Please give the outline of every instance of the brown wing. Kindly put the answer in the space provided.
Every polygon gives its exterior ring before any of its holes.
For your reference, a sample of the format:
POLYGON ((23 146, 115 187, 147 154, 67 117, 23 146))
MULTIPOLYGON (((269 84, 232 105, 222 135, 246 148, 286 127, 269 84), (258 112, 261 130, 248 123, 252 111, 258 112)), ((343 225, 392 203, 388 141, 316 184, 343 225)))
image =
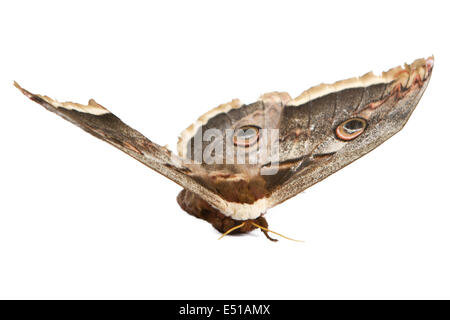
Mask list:
POLYGON ((429 82, 434 62, 432 57, 426 60, 419 59, 404 68, 398 67, 386 72, 381 76, 375 76, 370 73, 362 77, 339 82, 333 85, 322 85, 311 89, 287 104, 281 117, 280 127, 282 140, 280 144, 280 169, 286 162, 285 169, 269 179, 271 195, 268 200, 271 207, 286 200, 318 182, 369 152, 403 128, 419 101, 429 82))
MULTIPOLYGON (((258 130, 261 135, 257 143, 251 147, 236 146, 228 132, 234 133, 241 128, 248 126, 252 126, 262 129, 278 129, 280 122, 280 118, 284 105, 292 98, 286 93, 273 92, 262 95, 258 101, 245 105, 236 99, 228 103, 223 104, 203 115, 193 124, 181 133, 178 145, 179 155, 195 163, 189 167, 196 167, 194 178, 202 185, 218 194, 231 205, 245 204, 239 209, 243 212, 251 212, 250 216, 262 213, 266 208, 264 204, 267 193, 266 182, 261 173, 261 166, 270 161, 270 153, 260 151, 267 149, 262 147, 262 141, 267 141, 266 146, 273 138, 267 134, 263 135, 262 130, 258 130), (216 158, 208 162, 208 155, 211 148, 217 141, 221 144, 211 153, 216 158), (250 208, 257 200, 262 200, 263 205, 255 209, 250 208), (217 133, 212 142, 209 138, 209 132, 217 133)), ((240 218, 247 215, 241 213, 240 218)))
MULTIPOLYGON (((237 99, 232 100, 231 102, 220 105, 206 113, 181 133, 177 146, 179 156, 185 158, 199 162, 205 162, 201 156, 210 143, 205 137, 205 132, 211 129, 219 132, 222 139, 226 139, 226 130, 236 130, 247 125, 251 125, 266 129, 274 128, 278 128, 281 114, 284 106, 291 98, 286 92, 273 92, 262 95, 258 101, 250 104, 243 104, 237 99), (196 139, 202 143, 197 144, 196 139)), ((225 150, 223 154, 225 160, 225 150)))
MULTIPOLYGON (((394 68, 379 76, 369 73, 361 77, 340 81, 330 85, 323 84, 308 90, 292 100, 287 93, 271 93, 263 95, 259 101, 246 105, 236 100, 218 107, 205 114, 181 134, 178 146, 179 153, 191 160, 200 160, 194 179, 207 188, 214 191, 227 201, 243 203, 251 205, 265 203, 260 209, 266 209, 291 197, 343 167, 376 147, 403 127, 417 103, 428 83, 433 65, 433 58, 416 60, 412 64, 394 68), (209 129, 217 129, 223 139, 227 140, 225 132, 228 129, 234 130, 247 125, 254 125, 263 129, 279 129, 279 154, 260 159, 254 164, 225 163, 221 164, 208 164, 202 161, 203 151, 207 150, 210 141, 204 139, 203 133, 209 129), (347 126, 364 125, 364 129, 357 132, 360 128, 344 128, 357 131, 352 139, 346 139, 337 128, 355 118, 360 120, 349 122, 347 126), (276 167, 272 174, 262 174, 262 168, 276 167), (195 154, 200 155, 199 159, 195 159, 195 154), (200 144, 195 144, 196 137, 200 144)), ((270 149, 278 149, 275 145, 270 149)))
POLYGON ((140 133, 127 125, 105 108, 92 100, 86 105, 70 102, 59 102, 48 97, 31 93, 15 83, 15 86, 26 96, 35 102, 41 105, 50 111, 73 123, 94 136, 111 144, 139 161, 185 188, 195 193, 217 208, 227 212, 227 205, 225 201, 217 195, 202 186, 191 177, 192 171, 184 165, 182 160, 167 149, 149 140, 140 133))

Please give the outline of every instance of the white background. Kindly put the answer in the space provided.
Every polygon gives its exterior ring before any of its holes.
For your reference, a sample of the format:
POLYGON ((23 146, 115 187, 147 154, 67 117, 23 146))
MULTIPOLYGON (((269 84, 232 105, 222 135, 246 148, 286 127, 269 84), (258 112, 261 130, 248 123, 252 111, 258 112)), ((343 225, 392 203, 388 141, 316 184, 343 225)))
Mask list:
POLYGON ((168 1, 153 3, 142 1, 28 1, 4 1, 0 8, 1 51, 0 58, 1 127, 0 190, 0 298, 192 298, 254 299, 265 298, 450 298, 450 231, 448 174, 450 104, 448 100, 450 64, 448 9, 444 1, 311 2, 307 5, 292 1, 168 1), (370 70, 380 71, 434 53, 435 67, 430 85, 405 129, 370 154, 285 203, 269 211, 267 217, 271 229, 307 241, 301 244, 282 239, 272 244, 259 232, 217 240, 219 234, 208 224, 183 212, 174 200, 181 187, 25 98, 12 85, 13 79, 32 92, 84 103, 93 98, 157 143, 174 148, 179 133, 204 112, 235 97, 249 104, 265 91, 287 91, 294 97, 313 85, 360 75, 370 70))

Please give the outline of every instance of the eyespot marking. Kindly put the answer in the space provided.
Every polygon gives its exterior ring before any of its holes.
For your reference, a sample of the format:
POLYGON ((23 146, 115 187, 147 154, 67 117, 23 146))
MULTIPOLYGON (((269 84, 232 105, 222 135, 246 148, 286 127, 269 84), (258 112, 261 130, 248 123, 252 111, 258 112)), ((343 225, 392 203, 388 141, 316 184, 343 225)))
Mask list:
POLYGON ((361 118, 351 118, 343 122, 338 126, 337 127, 335 131, 336 135, 340 140, 347 141, 353 140, 364 132, 367 126, 367 122, 365 119, 361 118))
POLYGON ((255 144, 259 139, 259 132, 260 128, 256 126, 251 125, 248 125, 241 127, 236 130, 235 131, 233 135, 233 144, 239 147, 249 147, 255 144))

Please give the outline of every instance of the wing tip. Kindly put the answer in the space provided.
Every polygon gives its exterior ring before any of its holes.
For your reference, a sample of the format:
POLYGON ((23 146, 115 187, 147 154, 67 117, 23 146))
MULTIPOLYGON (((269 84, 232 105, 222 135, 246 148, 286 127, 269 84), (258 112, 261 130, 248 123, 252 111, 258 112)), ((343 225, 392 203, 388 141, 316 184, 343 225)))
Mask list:
POLYGON ((33 95, 28 91, 20 86, 18 83, 19 82, 13 81, 13 85, 25 95, 25 96, 30 97, 33 95))
POLYGON ((35 101, 41 104, 45 102, 47 104, 55 108, 61 108, 67 110, 73 110, 84 113, 92 114, 97 116, 107 114, 111 112, 108 109, 98 103, 94 99, 90 99, 87 105, 71 102, 60 102, 47 96, 37 94, 33 94, 20 86, 16 81, 13 81, 13 85, 23 93, 24 95, 33 100, 39 98, 41 102, 35 101))

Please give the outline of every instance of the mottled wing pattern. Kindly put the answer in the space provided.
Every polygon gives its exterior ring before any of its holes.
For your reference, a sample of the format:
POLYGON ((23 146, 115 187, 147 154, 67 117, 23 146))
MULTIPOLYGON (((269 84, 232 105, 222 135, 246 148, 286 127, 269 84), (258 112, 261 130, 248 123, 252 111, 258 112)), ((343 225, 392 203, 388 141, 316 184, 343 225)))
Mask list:
POLYGON ((282 140, 280 144, 280 172, 273 177, 269 177, 270 184, 269 189, 270 195, 268 201, 271 207, 286 200, 318 182, 369 152, 403 128, 428 85, 433 67, 433 58, 416 60, 412 65, 405 65, 405 69, 398 67, 390 70, 377 79, 371 74, 353 80, 349 83, 337 83, 331 87, 321 86, 319 94, 314 90, 289 102, 286 106, 281 117, 280 127, 282 140), (367 121, 367 127, 361 135, 349 141, 339 139, 336 135, 336 129, 344 120, 359 118, 367 121), (312 98, 307 95, 320 95, 312 98))
POLYGON ((283 110, 280 126, 280 155, 279 172, 273 176, 266 177, 268 184, 268 191, 271 192, 279 187, 289 179, 312 164, 318 165, 326 161, 331 161, 333 155, 347 144, 352 143, 342 141, 337 138, 334 131, 337 126, 345 120, 356 116, 357 110, 371 103, 382 100, 384 96, 389 94, 386 90, 387 84, 374 84, 367 87, 359 87, 343 89, 339 91, 334 90, 333 85, 326 85, 321 89, 331 92, 295 106, 295 100, 288 103, 283 110))
MULTIPOLYGON (((291 98, 288 93, 280 92, 273 92, 262 95, 258 101, 250 104, 243 104, 237 99, 232 100, 231 102, 220 105, 203 115, 195 122, 182 132, 179 139, 177 148, 180 157, 201 163, 203 159, 201 157, 203 151, 207 148, 211 141, 205 140, 204 134, 208 129, 218 130, 223 138, 226 139, 226 130, 235 130, 247 125, 253 125, 262 128, 278 128, 281 114, 284 106, 291 98), (200 145, 196 141, 201 142, 200 145)), ((226 151, 223 152, 225 159, 226 151)))
MULTIPOLYGON (((92 100, 86 105, 69 102, 59 102, 48 97, 31 93, 15 84, 27 97, 100 139, 104 140, 195 194, 225 215, 237 220, 255 219, 268 209, 286 200, 318 182, 372 150, 397 132, 404 126, 420 99, 429 82, 434 62, 433 57, 426 59, 418 59, 410 65, 394 68, 378 76, 369 73, 361 77, 340 81, 330 85, 323 84, 309 89, 293 100, 287 93, 272 92, 264 95, 254 103, 246 105, 237 100, 219 106, 200 117, 197 121, 181 133, 178 145, 178 156, 151 141, 124 123, 105 108, 92 100), (279 144, 279 153, 277 157, 263 155, 256 163, 204 163, 202 157, 210 146, 210 141, 204 139, 203 133, 211 128, 221 134, 222 139, 228 139, 227 133, 246 126, 278 130, 280 136, 267 142, 279 144), (276 172, 268 175, 261 173, 267 167, 276 167, 276 172), (195 143, 197 135, 201 144, 195 143), (346 123, 353 124, 345 128, 346 123)), ((258 153, 262 139, 252 146, 235 144, 238 148, 245 149, 246 156, 258 153)))
POLYGON ((196 146, 202 151, 208 147, 209 141, 204 141, 198 146, 194 142, 196 135, 200 142, 206 129, 218 129, 225 136, 225 130, 230 129, 234 130, 247 125, 254 125, 264 129, 279 129, 279 156, 263 159, 255 164, 209 164, 202 162, 201 155, 193 177, 201 184, 219 195, 230 203, 243 203, 256 206, 263 211, 293 196, 345 166, 373 149, 402 128, 417 104, 427 85, 431 75, 434 58, 425 59, 419 59, 404 67, 396 67, 378 76, 370 72, 360 77, 339 81, 333 84, 322 84, 305 91, 295 99, 291 99, 287 93, 274 92, 263 95, 257 102, 246 105, 237 100, 221 105, 202 116, 192 125, 182 132, 178 146, 179 155, 195 161, 194 155, 196 146), (353 139, 347 140, 337 137, 336 128, 351 118, 361 119, 366 125, 363 133, 353 139), (263 168, 276 166, 275 174, 261 174, 263 168))
MULTIPOLYGON (((178 152, 180 156, 195 163, 186 165, 194 171, 193 177, 199 184, 212 191, 228 202, 229 206, 236 204, 244 204, 244 208, 240 208, 244 213, 249 211, 248 206, 267 196, 266 180, 261 174, 261 165, 269 161, 270 154, 261 152, 261 148, 250 148, 245 150, 245 163, 237 163, 236 158, 239 147, 235 147, 232 142, 228 141, 227 130, 233 131, 244 126, 250 125, 265 129, 278 129, 281 115, 284 105, 292 99, 287 93, 279 92, 273 92, 262 95, 258 101, 250 104, 243 104, 236 99, 228 103, 222 104, 203 115, 195 122, 181 133, 178 145, 178 152), (219 157, 220 162, 209 163, 204 160, 203 153, 212 144, 204 135, 211 129, 220 132, 219 136, 223 143, 222 157, 219 157), (257 154, 257 163, 248 163, 248 156, 257 154), (229 156, 231 152, 231 162, 229 156)), ((258 214, 265 210, 265 206, 261 205, 262 209, 258 214)))
POLYGON ((15 86, 25 95, 33 101, 41 105, 50 111, 73 123, 94 136, 111 144, 139 161, 185 188, 200 196, 214 206, 226 211, 227 205, 225 201, 216 194, 205 188, 197 182, 190 176, 192 173, 190 169, 183 165, 182 159, 175 155, 167 149, 149 140, 140 133, 127 125, 105 108, 92 100, 86 105, 70 102, 59 102, 48 97, 31 93, 15 83, 15 86))

